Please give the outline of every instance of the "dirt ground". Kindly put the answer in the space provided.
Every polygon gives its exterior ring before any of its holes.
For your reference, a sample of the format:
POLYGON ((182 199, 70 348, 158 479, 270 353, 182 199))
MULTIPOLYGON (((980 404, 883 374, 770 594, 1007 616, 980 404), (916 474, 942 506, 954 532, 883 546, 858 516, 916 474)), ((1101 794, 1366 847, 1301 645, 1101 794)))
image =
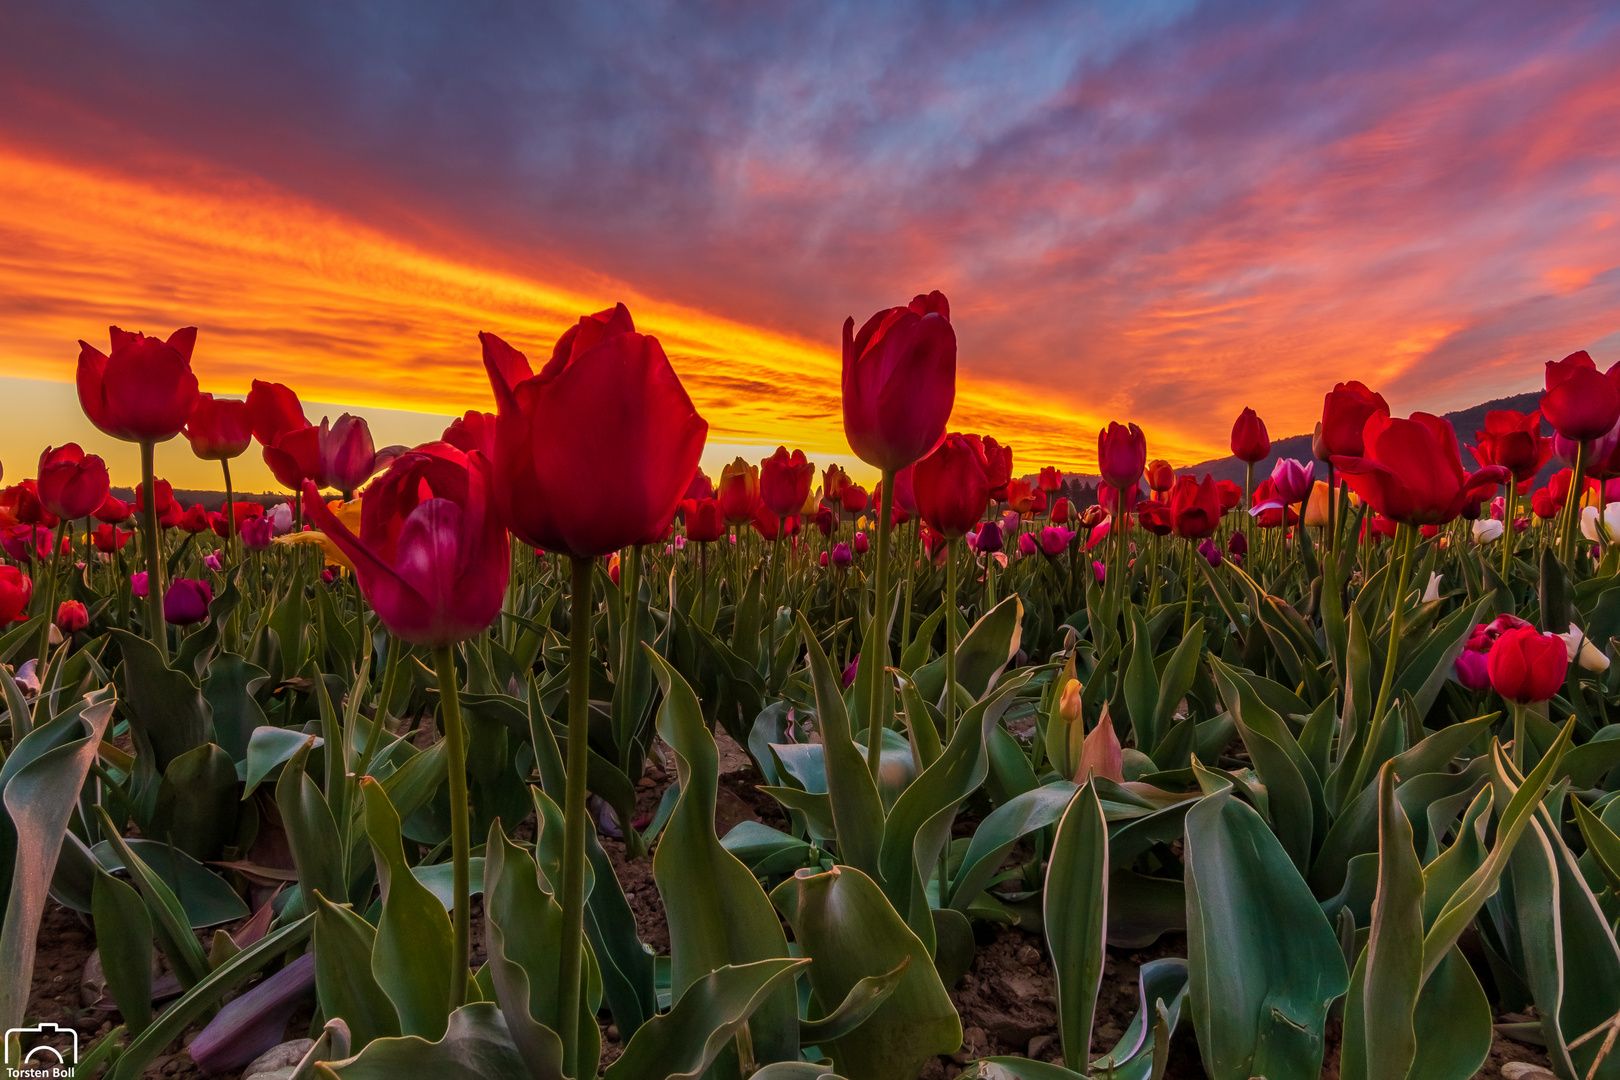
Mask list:
MULTIPOLYGON (((972 969, 949 992, 962 1018, 965 1042, 957 1053, 932 1060, 922 1071, 923 1080, 954 1080, 973 1059, 989 1055, 1014 1055, 1059 1062, 1053 975, 1042 936, 1014 927, 997 927, 981 933, 972 969)), ((52 904, 43 918, 28 1014, 29 1022, 46 1021, 77 1029, 83 1046, 112 1028, 117 1014, 87 1006, 82 984, 95 942, 87 919, 52 904)), ((1115 1044, 1137 1009, 1136 973, 1143 963, 1163 956, 1186 956, 1184 938, 1169 934, 1146 950, 1110 949, 1099 1000, 1092 1051, 1098 1055, 1115 1044)), ((742 748, 721 735, 721 779, 716 818, 720 836, 743 819, 759 820, 779 828, 787 825, 774 800, 754 789, 758 778, 742 748)), ((626 862, 621 842, 604 837, 603 842, 640 926, 642 937, 657 953, 668 953, 668 933, 649 858, 626 862)), ((1172 1042, 1166 1080, 1199 1080, 1204 1076, 1190 1024, 1185 1016, 1172 1042)), ((1547 1066, 1548 1060, 1540 1048, 1516 1043, 1497 1035, 1479 1078, 1498 1079, 1503 1065, 1515 1061, 1547 1066)), ((149 1068, 147 1077, 191 1078, 204 1076, 183 1047, 174 1047, 149 1068)), ((639 812, 650 817, 671 777, 653 763, 639 786, 639 812)), ((1338 1025, 1330 1021, 1324 1080, 1337 1080, 1338 1025)), ((313 1009, 305 1008, 289 1022, 285 1039, 307 1038, 313 1009)), ((616 1028, 604 1022, 603 1068, 622 1052, 616 1028)), ((482 962, 482 913, 476 901, 472 914, 475 962, 482 962)), ((241 1073, 225 1073, 226 1080, 235 1080, 241 1073)))

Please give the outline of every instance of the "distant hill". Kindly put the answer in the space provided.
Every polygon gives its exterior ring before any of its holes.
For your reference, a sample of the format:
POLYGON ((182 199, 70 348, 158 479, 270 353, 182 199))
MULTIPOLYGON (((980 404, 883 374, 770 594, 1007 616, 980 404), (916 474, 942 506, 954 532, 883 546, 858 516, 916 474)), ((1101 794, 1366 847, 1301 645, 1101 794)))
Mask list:
MULTIPOLYGON (((1471 447, 1475 441, 1475 432, 1483 429, 1487 412, 1499 410, 1515 410, 1525 414, 1539 407, 1541 392, 1535 391, 1485 402, 1472 407, 1442 415, 1453 424, 1462 447, 1471 447)), ((1271 455, 1254 466, 1256 481, 1268 475, 1278 459, 1293 458, 1313 465, 1310 433, 1272 439, 1271 455)), ((1244 483, 1246 464, 1231 455, 1176 469, 1177 474, 1191 474, 1201 477, 1207 473, 1217 479, 1244 483)), ((1099 483, 1101 478, 1095 475, 1065 473, 1065 488, 1081 488, 1099 483)), ((1463 466, 1471 471, 1478 466, 1465 448, 1462 453, 1463 466)), ((1536 482, 1544 483, 1557 464, 1551 462, 1536 482)), ((1326 480, 1327 466, 1314 462, 1318 477, 1326 480)), ((1541 431, 1551 437, 1552 428, 1543 419, 1541 431)))

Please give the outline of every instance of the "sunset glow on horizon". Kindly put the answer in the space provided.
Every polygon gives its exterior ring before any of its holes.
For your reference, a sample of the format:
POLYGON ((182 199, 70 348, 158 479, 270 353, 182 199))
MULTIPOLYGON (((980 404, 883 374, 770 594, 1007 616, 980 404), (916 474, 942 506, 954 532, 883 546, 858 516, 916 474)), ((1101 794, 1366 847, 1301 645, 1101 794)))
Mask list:
MULTIPOLYGON (((307 400, 438 415, 494 408, 475 334, 492 330, 539 362, 577 316, 622 302, 663 345, 710 429, 711 457, 763 456, 779 443, 847 461, 839 394, 839 327, 934 287, 947 293, 961 349, 954 427, 1013 445, 1017 471, 1093 468, 1096 430, 1111 420, 1141 423, 1154 454, 1182 465, 1225 455, 1233 416, 1252 405, 1277 437, 1309 431, 1332 384, 1355 377, 1383 391, 1397 412, 1448 410, 1540 387, 1541 363, 1584 348, 1605 368, 1620 357, 1620 20, 1600 4, 1534 13, 1507 3, 1478 5, 1463 19, 1395 5, 1221 8, 1191 3, 1019 9, 1004 19, 954 12, 924 29, 897 12, 863 35, 859 10, 741 18, 721 28, 674 12, 513 14, 509 24, 420 9, 406 27, 376 13, 320 16, 298 5, 229 22, 176 3, 161 20, 115 4, 19 5, 1 17, 0 212, 0 376, 70 383, 80 337, 103 349, 109 323, 160 334, 195 323, 202 389, 241 395, 254 377, 286 382, 307 400)), ((7 481, 33 474, 38 423, 0 431, 7 481)), ((212 484, 181 443, 160 453, 160 473, 212 484)), ((94 429, 71 409, 48 427, 90 446, 94 429)), ((242 486, 271 486, 253 448, 242 486)))

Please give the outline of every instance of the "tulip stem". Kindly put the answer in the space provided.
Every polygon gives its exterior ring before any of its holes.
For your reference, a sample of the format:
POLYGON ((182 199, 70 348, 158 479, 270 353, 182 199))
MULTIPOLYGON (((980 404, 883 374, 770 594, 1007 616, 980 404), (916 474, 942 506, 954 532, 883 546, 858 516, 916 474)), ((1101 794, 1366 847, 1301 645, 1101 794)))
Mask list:
POLYGON ((162 557, 159 545, 158 515, 156 510, 154 468, 155 444, 149 440, 141 440, 141 451, 145 512, 142 518, 143 537, 147 567, 147 598, 149 634, 166 665, 168 660, 168 647, 166 626, 163 615, 162 557))
POLYGON ((1512 760, 1515 769, 1522 777, 1523 773, 1525 731, 1526 725, 1525 715, 1527 706, 1517 702, 1513 702, 1513 727, 1512 760))
POLYGON ((464 1003, 468 972, 470 967, 469 860, 470 841, 465 739, 460 707, 454 656, 450 646, 437 646, 433 652, 440 694, 445 743, 447 748, 453 872, 453 901, 452 914, 454 943, 451 966, 450 1006, 452 1010, 464 1003))
MULTIPOLYGON (((1388 707, 1397 666, 1404 607, 1403 596, 1414 544, 1414 534, 1412 525, 1402 523, 1398 527, 1396 542, 1399 552, 1399 568, 1394 584, 1394 594, 1385 667, 1372 721, 1372 729, 1375 734, 1380 730, 1380 724, 1388 707)), ((1369 736, 1369 751, 1364 760, 1369 762, 1373 736, 1369 736)))
POLYGON ((957 696, 957 639, 956 606, 958 579, 956 540, 948 540, 947 544, 945 614, 946 632, 945 670, 946 684, 946 699, 944 712, 947 743, 954 737, 957 696))
POLYGON ((592 638, 590 624, 593 560, 589 557, 571 556, 571 595, 567 759, 565 786, 565 832, 562 874, 562 935, 559 958, 559 1019, 564 1048, 563 1076, 576 1076, 582 961, 585 856, 587 815, 586 809, 589 717, 589 654, 592 638))
POLYGON ((1567 498, 1566 516, 1560 552, 1566 565, 1573 569, 1575 553, 1577 547, 1576 538, 1579 528, 1582 508, 1581 504, 1585 494, 1585 480, 1584 476, 1586 443, 1577 441, 1576 451, 1567 498))
POLYGON ((1193 623, 1194 559, 1194 546, 1192 540, 1185 540, 1186 549, 1186 556, 1184 561, 1186 590, 1184 618, 1183 639, 1190 636, 1193 623))
POLYGON ((1505 586, 1508 582, 1511 572, 1511 563, 1514 541, 1513 530, 1516 477, 1510 476, 1504 486, 1504 498, 1502 548, 1502 578, 1505 586))
POLYGON ((876 562, 873 577, 875 594, 871 625, 868 632, 877 635, 877 666, 867 674, 871 691, 868 704, 867 763, 871 776, 876 782, 881 761, 882 734, 886 724, 887 705, 891 697, 886 673, 891 659, 889 650, 890 610, 887 600, 887 559, 890 540, 895 470, 886 467, 882 473, 882 493, 879 510, 876 562))

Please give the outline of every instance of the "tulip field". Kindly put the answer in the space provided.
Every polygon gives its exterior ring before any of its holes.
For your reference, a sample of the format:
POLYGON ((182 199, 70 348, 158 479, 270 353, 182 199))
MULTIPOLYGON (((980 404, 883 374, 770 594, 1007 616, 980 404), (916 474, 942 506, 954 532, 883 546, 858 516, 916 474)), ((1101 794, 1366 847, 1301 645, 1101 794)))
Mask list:
POLYGON ((1520 1061, 1511 1077, 1620 1078, 1620 456, 1620 370, 1599 371, 1585 352, 1548 364, 1538 413, 1493 412, 1478 433, 1421 412, 1402 419, 1361 382, 1327 384, 1310 460, 1278 459, 1254 410, 1231 423, 1244 483, 1176 471, 1134 423, 1097 433, 1095 489, 982 434, 951 432, 957 346, 946 298, 937 291, 843 327, 842 405, 848 445, 881 478, 869 488, 788 448, 707 476, 698 466, 709 431, 656 338, 639 333, 624 306, 580 318, 538 363, 495 334, 480 335, 493 412, 469 412, 425 446, 377 448, 363 418, 312 421, 288 386, 256 380, 245 401, 201 394, 191 364, 210 344, 192 328, 161 339, 113 328, 108 351, 81 341, 76 388, 89 424, 141 447, 144 476, 131 502, 115 497, 105 463, 73 444, 43 449, 36 474, 0 492, 0 683, 5 907, 0 987, 11 1054, 75 1033, 80 1077, 243 1075, 280 1080, 816 1078, 1463 1080, 1520 1061), (183 506, 162 474, 185 454, 220 463, 220 499, 183 506), (272 499, 235 491, 230 461, 259 453, 287 491, 272 499), (47 994, 63 942, 81 942, 66 997, 47 994))

